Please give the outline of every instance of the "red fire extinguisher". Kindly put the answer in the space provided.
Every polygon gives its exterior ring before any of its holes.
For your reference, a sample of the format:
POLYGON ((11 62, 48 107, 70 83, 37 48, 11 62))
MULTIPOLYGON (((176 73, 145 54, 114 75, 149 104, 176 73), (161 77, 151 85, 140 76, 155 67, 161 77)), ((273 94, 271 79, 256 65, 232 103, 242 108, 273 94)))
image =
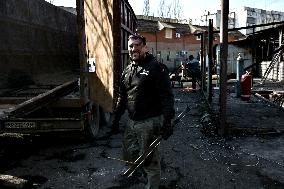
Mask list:
POLYGON ((252 81, 252 77, 250 73, 251 72, 246 72, 246 73, 242 75, 241 80, 241 99, 247 101, 249 100, 251 95, 252 81))

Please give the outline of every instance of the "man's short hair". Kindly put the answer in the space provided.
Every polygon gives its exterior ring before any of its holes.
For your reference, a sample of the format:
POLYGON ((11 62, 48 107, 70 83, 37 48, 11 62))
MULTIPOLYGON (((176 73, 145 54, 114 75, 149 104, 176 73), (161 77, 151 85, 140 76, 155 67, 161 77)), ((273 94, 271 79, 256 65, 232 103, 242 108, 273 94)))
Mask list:
POLYGON ((144 36, 137 34, 132 34, 134 35, 130 35, 128 38, 128 40, 131 39, 137 40, 137 39, 141 41, 143 44, 144 45, 146 45, 146 38, 144 36))

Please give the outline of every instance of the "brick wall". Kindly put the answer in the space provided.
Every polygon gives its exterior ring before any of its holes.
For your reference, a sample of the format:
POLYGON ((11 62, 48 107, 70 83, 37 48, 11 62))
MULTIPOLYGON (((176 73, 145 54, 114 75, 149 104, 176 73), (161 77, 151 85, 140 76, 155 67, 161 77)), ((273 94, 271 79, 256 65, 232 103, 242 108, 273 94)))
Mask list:
MULTIPOLYGON (((172 70, 178 66, 180 65, 181 61, 184 61, 184 59, 188 58, 189 55, 193 55, 196 59, 198 53, 200 50, 200 40, 193 34, 184 34, 186 35, 181 34, 180 38, 177 38, 176 35, 175 31, 173 31, 173 35, 171 39, 169 39, 165 38, 165 31, 164 29, 155 33, 153 32, 138 32, 142 35, 146 37, 147 41, 147 45, 150 53, 154 54, 157 58, 158 60, 162 62, 168 66, 170 70, 172 70), (180 51, 184 51, 185 54, 178 54, 178 52, 182 52, 180 51)), ((220 39, 218 39, 213 43, 218 43, 220 39)))

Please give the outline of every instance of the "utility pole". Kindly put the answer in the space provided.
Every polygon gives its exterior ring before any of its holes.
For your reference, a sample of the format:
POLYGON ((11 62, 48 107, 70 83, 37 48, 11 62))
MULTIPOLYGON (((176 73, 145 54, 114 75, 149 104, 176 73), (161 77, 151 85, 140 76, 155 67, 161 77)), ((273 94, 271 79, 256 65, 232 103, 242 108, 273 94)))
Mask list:
POLYGON ((220 102, 220 126, 218 130, 219 135, 223 136, 225 134, 226 128, 226 113, 227 103, 226 105, 227 97, 227 65, 228 45, 228 22, 229 4, 229 0, 222 0, 221 3, 221 19, 220 40, 220 63, 221 61, 220 68, 220 102))
POLYGON ((205 26, 208 26, 208 17, 211 18, 209 17, 217 14, 215 13, 211 13, 208 11, 205 12, 207 13, 201 16, 201 21, 204 22, 203 18, 205 17, 205 26))

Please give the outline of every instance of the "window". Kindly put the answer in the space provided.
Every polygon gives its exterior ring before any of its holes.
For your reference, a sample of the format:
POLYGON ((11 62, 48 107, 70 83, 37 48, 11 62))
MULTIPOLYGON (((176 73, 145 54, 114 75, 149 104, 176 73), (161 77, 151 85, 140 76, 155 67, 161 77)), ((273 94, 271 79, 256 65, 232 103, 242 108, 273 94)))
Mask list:
POLYGON ((165 38, 167 38, 171 39, 172 37, 172 29, 166 28, 165 33, 165 38))
POLYGON ((180 33, 176 33, 176 38, 180 38, 181 36, 181 34, 180 33))
POLYGON ((196 40, 201 40, 201 35, 197 35, 196 38, 196 40))

